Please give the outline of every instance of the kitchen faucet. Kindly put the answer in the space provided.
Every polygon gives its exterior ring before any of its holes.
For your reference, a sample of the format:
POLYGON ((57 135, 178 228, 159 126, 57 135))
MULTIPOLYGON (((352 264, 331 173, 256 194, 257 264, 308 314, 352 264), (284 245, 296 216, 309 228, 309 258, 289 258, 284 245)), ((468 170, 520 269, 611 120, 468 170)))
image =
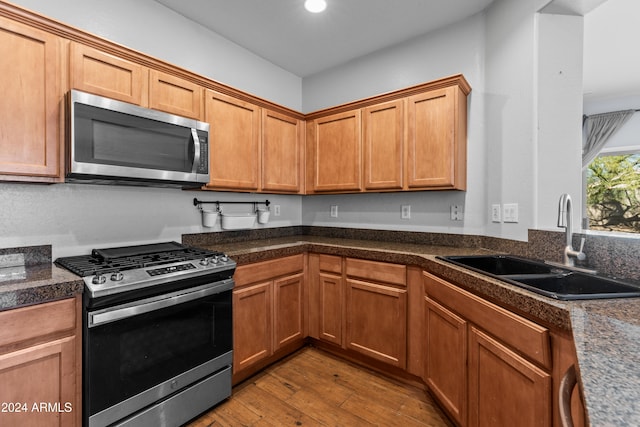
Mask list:
POLYGON ((561 195, 559 202, 558 213, 558 227, 566 229, 566 243, 563 254, 563 261, 564 265, 572 267, 576 264, 574 259, 581 260, 586 260, 586 255, 583 251, 585 240, 584 236, 581 240, 580 250, 576 251, 572 245, 572 203, 570 195, 565 193, 561 195))

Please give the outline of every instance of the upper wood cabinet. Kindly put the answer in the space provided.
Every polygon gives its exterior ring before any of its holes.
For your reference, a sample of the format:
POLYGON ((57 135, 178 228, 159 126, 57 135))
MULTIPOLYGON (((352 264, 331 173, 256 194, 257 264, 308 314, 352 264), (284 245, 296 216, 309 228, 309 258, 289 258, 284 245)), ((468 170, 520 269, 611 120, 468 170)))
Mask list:
POLYGON ((150 86, 149 95, 149 107, 158 110, 174 114, 199 120, 203 119, 203 95, 204 91, 203 87, 175 76, 155 70, 150 70, 149 79, 150 86))
POLYGON ((203 119, 203 87, 179 77, 146 67, 142 65, 73 41, 71 45, 71 84, 72 88, 129 103, 199 120, 203 119))
POLYGON ((261 187, 263 191, 298 193, 302 190, 304 157, 304 149, 303 145, 304 137, 304 122, 299 119, 267 109, 262 108, 262 121, 261 144, 262 160, 261 187))
POLYGON ((410 189, 426 188, 439 189, 453 189, 462 190, 466 189, 466 111, 467 107, 466 96, 457 85, 409 97, 408 103, 408 151, 407 155, 408 185, 410 189))
POLYGON ((260 107, 223 94, 208 90, 206 94, 206 121, 211 125, 209 137, 210 171, 210 183, 206 186, 214 189, 221 189, 247 191, 255 191, 259 189, 260 144, 260 107))
POLYGON ((206 120, 211 125, 209 141, 210 163, 210 182, 207 186, 208 189, 247 191, 258 191, 280 193, 299 193, 302 188, 302 172, 303 156, 302 152, 303 130, 303 121, 224 94, 208 90, 206 94, 206 120))
POLYGON ((53 34, 0 17, 0 45, 1 69, 0 90, 3 96, 0 105, 0 180, 47 182, 54 182, 62 180, 62 147, 61 116, 64 94, 61 63, 62 40, 53 34))
POLYGON ((360 109, 319 118, 307 123, 309 167, 308 173, 311 180, 311 189, 316 192, 353 192, 362 190, 362 166, 361 117, 360 109))
POLYGON ((405 127, 404 100, 395 100, 362 109, 362 124, 364 147, 364 190, 399 190, 403 188, 405 127))
POLYGON ((148 69, 143 66, 87 46, 73 42, 71 46, 71 76, 70 80, 72 88, 121 101, 144 106, 148 106, 148 69))
POLYGON ((459 75, 353 103, 310 114, 307 123, 307 192, 312 193, 337 193, 432 190, 466 190, 466 152, 467 94, 471 90, 463 76, 459 75))

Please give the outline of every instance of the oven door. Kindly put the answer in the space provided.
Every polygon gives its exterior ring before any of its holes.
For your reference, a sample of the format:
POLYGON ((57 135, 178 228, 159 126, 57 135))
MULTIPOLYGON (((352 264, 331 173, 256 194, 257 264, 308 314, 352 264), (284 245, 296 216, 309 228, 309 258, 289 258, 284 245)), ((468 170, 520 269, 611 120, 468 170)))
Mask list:
POLYGON ((225 285, 211 284, 93 311, 87 312, 85 318, 84 368, 85 414, 89 426, 108 425, 132 414, 202 379, 230 366, 232 359, 232 280, 228 280, 225 285))

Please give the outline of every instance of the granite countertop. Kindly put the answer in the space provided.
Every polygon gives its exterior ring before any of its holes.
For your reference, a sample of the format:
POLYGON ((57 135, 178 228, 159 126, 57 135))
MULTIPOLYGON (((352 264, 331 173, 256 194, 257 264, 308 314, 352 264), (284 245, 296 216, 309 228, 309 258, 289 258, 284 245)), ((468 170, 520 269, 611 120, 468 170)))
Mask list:
MULTIPOLYGON (((582 301, 558 301, 485 276, 440 260, 437 256, 486 254, 492 251, 476 248, 362 240, 302 235, 227 243, 217 242, 209 248, 205 242, 191 245, 225 252, 240 265, 310 251, 317 253, 346 256, 418 266, 449 281, 462 285, 467 289, 511 310, 544 325, 571 332, 574 339, 585 402, 591 426, 640 426, 640 298, 582 301)), ((81 278, 50 263, 27 265, 24 270, 0 276, 0 311, 74 296, 83 292, 83 282, 81 278)))
POLYGON ((72 297, 82 293, 84 282, 76 275, 52 264, 29 265, 19 269, 12 269, 12 274, 3 274, 0 270, 0 311, 72 297))
POLYGON ((217 243, 212 249, 224 251, 240 265, 308 251, 320 253, 354 257, 420 266, 434 274, 459 284, 463 283, 467 289, 543 324, 571 332, 575 342, 581 382, 590 426, 640 426, 640 298, 581 301, 558 301, 453 265, 437 258, 437 256, 482 254, 490 252, 482 249, 344 239, 303 235, 232 243, 217 243))

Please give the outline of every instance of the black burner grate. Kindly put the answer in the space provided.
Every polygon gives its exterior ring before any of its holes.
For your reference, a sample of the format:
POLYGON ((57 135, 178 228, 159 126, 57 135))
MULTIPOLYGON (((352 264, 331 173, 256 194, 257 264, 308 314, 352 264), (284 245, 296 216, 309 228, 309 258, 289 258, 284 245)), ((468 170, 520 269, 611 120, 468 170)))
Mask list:
POLYGON ((218 252, 184 246, 174 242, 151 245, 141 245, 138 252, 135 246, 102 250, 93 250, 92 255, 63 257, 54 260, 56 264, 82 277, 94 275, 98 273, 102 274, 139 268, 168 264, 176 262, 200 259, 222 254, 218 252))

